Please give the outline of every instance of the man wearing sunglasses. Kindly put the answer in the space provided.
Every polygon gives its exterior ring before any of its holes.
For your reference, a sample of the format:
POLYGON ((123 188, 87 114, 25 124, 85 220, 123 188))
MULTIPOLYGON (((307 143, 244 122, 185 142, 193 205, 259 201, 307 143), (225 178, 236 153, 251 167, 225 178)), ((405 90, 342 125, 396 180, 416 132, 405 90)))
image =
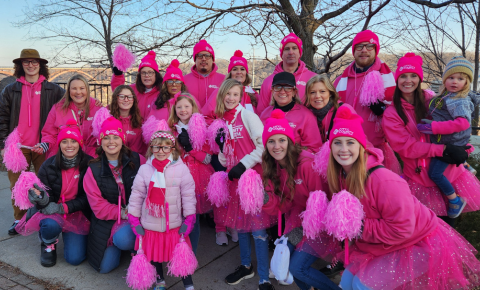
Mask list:
MULTIPOLYGON (((17 79, 17 81, 7 86, 0 94, 0 146, 2 158, 4 157, 5 151, 5 141, 8 135, 16 128, 20 134, 21 144, 32 147, 41 141, 41 131, 46 121, 48 114, 55 103, 61 99, 65 92, 62 88, 55 84, 48 81, 49 73, 47 65, 48 61, 40 57, 38 51, 34 49, 23 49, 19 58, 13 60, 14 66, 14 75, 17 79)), ((33 163, 36 174, 45 159, 45 154, 38 154, 28 149, 21 148, 29 166, 33 163)), ((26 211, 21 210, 14 205, 14 200, 12 200, 15 221, 8 231, 9 235, 17 235, 15 227, 26 211)), ((20 174, 8 170, 8 176, 10 183, 10 189, 14 186, 20 174)))
POLYGON ((197 99, 199 108, 200 110, 205 105, 206 101, 215 89, 218 89, 226 76, 217 72, 218 68, 215 62, 215 56, 214 51, 210 44, 207 43, 207 41, 202 39, 194 46, 193 53, 195 64, 191 69, 191 73, 184 76, 185 84, 191 94, 197 99))

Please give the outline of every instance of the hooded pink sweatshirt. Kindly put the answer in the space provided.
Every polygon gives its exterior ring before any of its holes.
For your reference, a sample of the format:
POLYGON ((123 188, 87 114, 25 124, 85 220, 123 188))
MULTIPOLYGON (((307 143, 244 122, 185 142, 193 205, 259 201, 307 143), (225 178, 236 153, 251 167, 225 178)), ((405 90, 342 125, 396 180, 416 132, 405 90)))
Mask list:
POLYGON ((18 127, 18 131, 21 137, 22 145, 33 146, 40 142, 39 128, 40 122, 40 113, 41 85, 45 78, 42 74, 34 84, 27 82, 24 76, 20 77, 17 81, 23 84, 22 89, 22 94, 18 127))
MULTIPOLYGON (((262 84, 260 92, 260 96, 258 102, 257 110, 258 114, 262 114, 265 109, 270 105, 271 97, 271 88, 274 76, 276 74, 284 71, 283 68, 283 61, 275 66, 274 72, 265 79, 262 84)), ((303 61, 299 60, 299 65, 297 69, 293 74, 295 77, 296 83, 296 87, 298 91, 298 94, 302 103, 304 102, 304 98, 306 85, 309 79, 316 75, 316 73, 309 71, 303 61)))
POLYGON ((191 73, 184 76, 184 82, 188 89, 189 93, 195 97, 198 102, 199 109, 201 110, 215 89, 219 89, 226 76, 217 72, 218 68, 214 62, 212 71, 206 76, 201 75, 196 69, 196 64, 191 69, 191 73))

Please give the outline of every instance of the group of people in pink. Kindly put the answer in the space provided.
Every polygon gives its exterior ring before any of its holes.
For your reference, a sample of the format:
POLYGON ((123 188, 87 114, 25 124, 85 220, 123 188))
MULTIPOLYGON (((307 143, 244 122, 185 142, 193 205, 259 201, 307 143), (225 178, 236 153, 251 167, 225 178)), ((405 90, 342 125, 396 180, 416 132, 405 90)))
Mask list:
MULTIPOLYGON (((34 168, 37 179, 24 190, 30 204, 26 210, 19 200, 26 172, 7 166, 15 221, 9 230, 10 235, 38 233, 41 241, 40 262, 43 267, 53 267, 58 259, 56 245, 62 235, 65 261, 75 266, 86 260, 99 273, 108 273, 119 266, 122 251, 144 256, 156 274, 150 286, 157 290, 167 289, 163 267, 175 261, 175 249, 184 244, 196 255, 200 239, 223 246, 231 241, 239 244, 240 256, 224 283, 235 285, 258 274, 258 290, 276 289, 270 280, 276 278, 280 285, 296 284, 299 289, 470 289, 479 286, 480 263, 475 256, 477 252, 453 227, 460 213, 480 210, 480 181, 463 166, 473 149, 468 143, 474 108, 480 104, 480 94, 470 91, 474 66, 463 57, 455 57, 447 63, 442 77, 443 85, 438 94, 421 88, 423 79, 422 58, 410 52, 400 57, 395 73, 379 58, 380 42, 375 33, 366 29, 356 35, 352 43, 353 61, 333 83, 328 76, 315 74, 300 60, 303 50, 301 39, 291 32, 280 43, 281 61, 264 81, 259 93, 252 88, 247 59, 237 49, 230 60, 226 76, 218 72, 214 49, 206 40, 200 40, 193 48, 194 67, 184 76, 179 61, 173 60, 162 76, 153 50, 141 59, 135 83, 126 86, 124 72, 117 67, 113 68, 111 101, 106 107, 90 95, 88 80, 77 74, 68 81, 65 90, 50 82, 47 63, 35 49, 23 49, 19 58, 13 60, 17 81, 7 86, 0 94, 0 145, 2 157, 11 160, 15 150, 34 168), (270 263, 269 242, 278 236, 277 244, 290 250, 284 268, 289 278, 281 278, 270 263), (216 237, 201 236, 200 215, 205 215, 216 228, 216 237), (311 266, 319 259, 330 265, 321 270, 311 266), (246 208, 245 195, 256 202, 256 209, 246 208), (342 278, 338 286, 330 278, 340 273, 342 278), (257 265, 252 264, 252 236, 257 265), (21 143, 10 146, 16 133, 21 143), (336 201, 344 197, 350 200, 342 206, 336 201), (340 213, 355 210, 360 213, 355 216, 340 213), (350 233, 342 238, 337 232, 350 233)), ((194 289, 193 271, 180 276, 186 290, 194 289)))

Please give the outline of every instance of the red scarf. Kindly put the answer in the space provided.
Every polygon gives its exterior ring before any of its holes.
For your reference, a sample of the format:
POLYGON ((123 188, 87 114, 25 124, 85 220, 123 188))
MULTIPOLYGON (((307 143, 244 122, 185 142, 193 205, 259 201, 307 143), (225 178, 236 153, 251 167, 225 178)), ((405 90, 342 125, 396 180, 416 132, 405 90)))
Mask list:
MULTIPOLYGON (((161 161, 155 158, 154 158, 152 162, 153 167, 156 169, 150 181, 148 191, 146 203, 146 207, 150 215, 157 217, 165 217, 165 193, 166 195, 165 187, 157 187, 157 186, 163 186, 158 183, 162 183, 162 180, 158 180, 155 178, 159 176, 158 172, 163 173, 166 166, 171 161, 168 159, 164 159, 166 160, 161 161), (156 187, 154 182, 158 182, 156 187)), ((165 181, 163 177, 163 184, 165 184, 165 181)))
POLYGON ((224 119, 229 123, 230 125, 233 120, 237 111, 238 104, 235 108, 228 110, 225 111, 223 118, 224 119))

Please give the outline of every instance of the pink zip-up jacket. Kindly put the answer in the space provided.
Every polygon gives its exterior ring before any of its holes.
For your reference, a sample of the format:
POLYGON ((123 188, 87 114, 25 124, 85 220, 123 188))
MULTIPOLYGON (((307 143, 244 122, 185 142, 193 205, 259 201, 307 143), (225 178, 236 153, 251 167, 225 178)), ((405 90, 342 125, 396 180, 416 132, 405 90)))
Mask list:
MULTIPOLYGON (((277 215, 279 209, 285 216, 285 228, 284 233, 287 234, 294 228, 302 226, 302 221, 299 214, 306 209, 306 203, 310 193, 317 190, 324 190, 322 187, 322 182, 318 175, 312 170, 313 154, 307 151, 302 151, 297 161, 297 172, 294 178, 295 184, 295 192, 293 200, 289 198, 291 192, 287 184, 283 190, 283 194, 288 197, 282 204, 280 204, 281 198, 273 193, 273 187, 271 183, 265 189, 269 196, 269 200, 263 207, 264 211, 271 215, 277 215)), ((285 169, 280 169, 280 191, 288 178, 288 174, 285 169)))
MULTIPOLYGON (((414 245, 423 239, 436 229, 438 222, 436 215, 429 209, 422 204, 411 194, 407 182, 395 173, 385 168, 379 168, 372 172, 368 178, 365 185, 365 196, 360 199, 365 213, 364 226, 361 238, 357 239, 355 243, 359 250, 369 253, 375 256, 379 256, 414 245)), ((378 149, 369 147, 367 151, 369 155, 367 163, 368 169, 382 164, 383 158, 383 153, 378 149)))
MULTIPOLYGON (((202 109, 202 113, 205 117, 207 124, 209 125, 217 118, 215 114, 216 102, 217 95, 218 93, 218 89, 215 89, 209 98, 207 103, 204 105, 202 109)), ((248 110, 253 110, 254 113, 258 114, 258 112, 256 108, 251 104, 250 96, 244 91, 243 95, 241 99, 240 104, 248 110)), ((259 95, 256 91, 255 95, 258 101, 259 95)))
MULTIPOLYGON (((143 120, 146 120, 150 113, 151 107, 153 102, 155 101, 159 94, 159 92, 156 87, 153 87, 151 91, 143 93, 140 93, 137 89, 135 84, 131 84, 132 89, 133 89, 138 100, 138 106, 143 120)), ((116 87, 120 86, 125 84, 125 77, 122 73, 122 75, 112 75, 111 84, 112 91, 114 91, 116 87)))
MULTIPOLYGON (((180 158, 167 165, 164 171, 166 184, 165 195, 165 200, 169 205, 169 228, 172 229, 182 226, 183 218, 196 213, 195 183, 191 174, 188 168, 180 158)), ((135 178, 128 206, 128 212, 136 217, 140 217, 141 224, 145 229, 160 232, 166 232, 166 218, 157 218, 149 214, 146 208, 146 199, 148 194, 148 190, 150 182, 155 170, 152 164, 153 155, 145 164, 141 166, 135 178)))
MULTIPOLYGON (((274 72, 265 79, 262 84, 260 92, 260 96, 258 102, 257 110, 258 114, 262 114, 263 112, 270 104, 272 94, 271 93, 271 88, 274 76, 278 73, 283 72, 283 61, 275 66, 274 72)), ((298 91, 298 94, 302 103, 304 102, 304 98, 306 85, 309 79, 317 74, 308 69, 303 61, 299 60, 299 65, 297 69, 293 74, 295 77, 296 83, 296 87, 298 91)))
MULTIPOLYGON (((291 110, 285 114, 285 118, 289 121, 290 126, 293 128, 294 132, 295 139, 295 143, 303 147, 306 147, 309 152, 315 153, 319 150, 322 145, 322 140, 315 115, 308 109, 304 106, 300 104, 295 104, 291 110)), ((274 108, 273 106, 268 106, 263 112, 260 117, 261 120, 264 125, 266 121, 270 116, 274 108)))
POLYGON ((89 138, 92 134, 93 127, 92 129, 93 118, 95 114, 101 107, 97 107, 95 104, 96 100, 90 97, 89 116, 84 116, 84 114, 79 115, 79 111, 76 105, 72 101, 66 110, 61 109, 66 100, 62 100, 53 106, 49 113, 45 124, 41 131, 42 137, 41 142, 49 143, 49 149, 46 154, 47 159, 57 153, 59 145, 57 142, 57 138, 61 126, 65 125, 69 119, 75 119, 82 133, 84 145, 84 151, 91 155, 97 146, 95 138, 89 138))
POLYGON ((40 127, 40 109, 41 89, 42 83, 46 78, 41 74, 39 78, 34 84, 27 82, 24 76, 20 77, 17 81, 23 84, 22 89, 22 95, 20 109, 20 113, 18 125, 18 131, 21 137, 22 145, 33 146, 37 144, 40 140, 39 125, 40 127))
POLYGON ((131 150, 140 154, 141 155, 145 155, 146 152, 148 148, 148 145, 144 143, 142 136, 142 129, 141 127, 137 128, 133 128, 130 121, 131 117, 130 116, 128 117, 120 117, 119 119, 122 123, 123 129, 125 134, 125 138, 126 140, 125 145, 131 149, 131 150))
POLYGON ((189 93, 193 95, 196 98, 200 111, 206 103, 209 98, 214 90, 220 88, 220 87, 226 76, 217 72, 218 68, 214 62, 213 64, 213 68, 209 75, 205 77, 197 72, 195 64, 191 69, 191 73, 184 76, 184 82, 188 89, 189 93))

